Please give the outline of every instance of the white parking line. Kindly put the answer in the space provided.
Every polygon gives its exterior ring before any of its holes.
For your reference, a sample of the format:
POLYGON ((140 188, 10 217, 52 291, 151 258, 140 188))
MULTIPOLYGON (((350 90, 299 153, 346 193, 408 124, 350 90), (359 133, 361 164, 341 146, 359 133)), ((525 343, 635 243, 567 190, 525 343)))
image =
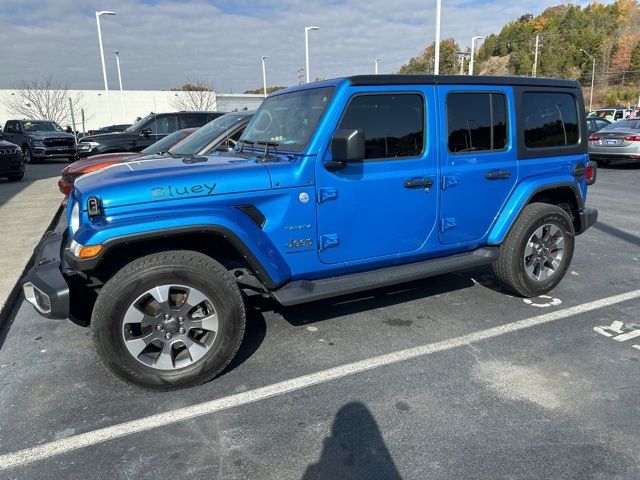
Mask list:
POLYGON ((179 409, 134 420, 84 433, 0 456, 0 470, 26 465, 43 459, 107 441, 165 426, 220 411, 252 403, 377 368, 464 346, 588 312, 630 300, 640 298, 640 289, 575 306, 461 336, 370 358, 302 376, 245 392, 179 409))

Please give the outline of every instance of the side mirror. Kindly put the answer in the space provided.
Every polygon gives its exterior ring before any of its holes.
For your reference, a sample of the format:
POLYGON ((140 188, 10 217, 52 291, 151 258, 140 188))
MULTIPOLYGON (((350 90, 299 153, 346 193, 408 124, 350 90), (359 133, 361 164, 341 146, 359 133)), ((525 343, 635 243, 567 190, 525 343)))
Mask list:
POLYGON ((348 163, 362 162, 365 157, 365 138, 364 131, 356 129, 340 129, 335 132, 331 142, 332 162, 325 162, 325 166, 328 170, 333 171, 345 168, 348 163))
POLYGON ((152 130, 149 128, 145 128, 141 131, 140 135, 145 137, 149 137, 152 133, 152 130))

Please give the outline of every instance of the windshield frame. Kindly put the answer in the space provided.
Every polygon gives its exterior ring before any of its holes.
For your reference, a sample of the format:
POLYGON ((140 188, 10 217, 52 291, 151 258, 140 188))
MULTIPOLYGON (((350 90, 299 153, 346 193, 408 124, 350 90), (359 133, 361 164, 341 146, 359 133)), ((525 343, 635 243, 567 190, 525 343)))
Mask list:
MULTIPOLYGON (((255 151, 265 151, 265 142, 274 147, 275 152, 300 155, 306 151, 336 97, 338 89, 336 85, 323 84, 310 88, 296 89, 267 97, 256 112, 239 139, 240 148, 255 151), (292 139, 287 140, 284 136, 276 135, 270 138, 260 137, 260 133, 267 133, 268 130, 258 130, 256 137, 252 136, 257 125, 262 120, 265 110, 271 117, 268 122, 274 122, 273 115, 268 110, 272 105, 276 107, 296 96, 302 99, 307 98, 311 95, 318 96, 324 94, 321 104, 324 104, 322 112, 309 125, 308 134, 299 141, 292 139), (291 148, 298 144, 300 147, 291 148)), ((302 112, 308 116, 316 105, 309 105, 309 112, 302 112)), ((292 115, 288 110, 285 115, 292 115)), ((277 131, 269 133, 286 133, 277 131)), ((308 118, 304 117, 305 123, 308 118)))

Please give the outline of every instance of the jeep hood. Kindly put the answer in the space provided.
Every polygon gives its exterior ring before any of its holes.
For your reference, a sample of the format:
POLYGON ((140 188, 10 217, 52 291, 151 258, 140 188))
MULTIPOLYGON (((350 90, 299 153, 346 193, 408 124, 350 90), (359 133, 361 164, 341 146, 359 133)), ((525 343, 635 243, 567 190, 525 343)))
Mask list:
POLYGON ((153 202, 162 202, 190 198, 205 198, 227 194, 251 191, 266 190, 271 188, 270 176, 266 166, 255 161, 236 157, 215 155, 209 156, 178 158, 144 159, 115 164, 104 169, 81 176, 76 180, 74 194, 75 198, 81 202, 82 209, 86 209, 86 199, 91 196, 99 197, 104 209, 153 202))

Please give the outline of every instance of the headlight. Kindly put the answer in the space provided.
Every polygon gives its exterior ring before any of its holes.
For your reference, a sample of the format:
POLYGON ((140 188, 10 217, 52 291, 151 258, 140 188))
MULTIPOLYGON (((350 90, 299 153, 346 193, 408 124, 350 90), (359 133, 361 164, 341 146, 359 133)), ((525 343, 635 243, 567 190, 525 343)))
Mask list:
POLYGON ((80 152, 87 152, 91 151, 96 148, 100 145, 98 142, 79 142, 77 146, 77 151, 80 152))
POLYGON ((71 212, 70 221, 69 225, 72 236, 79 228, 80 224, 80 213, 79 202, 75 202, 72 208, 71 212))
POLYGON ((36 147, 40 147, 45 148, 43 141, 39 140, 33 140, 31 143, 32 145, 36 147))
POLYGON ((80 255, 80 251, 82 250, 83 246, 74 240, 72 240, 69 248, 71 252, 75 257, 79 257, 80 255))

